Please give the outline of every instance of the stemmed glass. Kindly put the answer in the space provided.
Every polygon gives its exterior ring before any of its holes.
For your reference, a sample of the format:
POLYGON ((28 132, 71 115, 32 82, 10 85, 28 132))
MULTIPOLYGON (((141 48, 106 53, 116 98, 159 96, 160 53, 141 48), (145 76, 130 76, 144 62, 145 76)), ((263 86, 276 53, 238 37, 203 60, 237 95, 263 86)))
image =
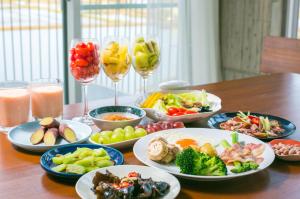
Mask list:
POLYGON ((140 74, 143 79, 143 94, 145 97, 146 93, 146 82, 148 78, 154 71, 159 65, 160 61, 160 52, 159 45, 156 38, 150 37, 147 39, 143 38, 145 37, 140 37, 135 40, 135 41, 132 47, 133 55, 132 54, 133 61, 132 63, 135 70, 138 74, 140 74))
POLYGON ((98 75, 100 70, 99 47, 99 42, 95 39, 74 39, 71 41, 70 58, 70 66, 71 72, 75 79, 81 84, 82 88, 84 107, 83 116, 72 118, 75 120, 89 125, 93 124, 92 120, 88 117, 88 112, 87 89, 87 85, 93 81, 98 75))
POLYGON ((124 38, 109 37, 105 39, 103 49, 101 53, 101 61, 103 69, 106 75, 112 80, 114 84, 115 94, 115 106, 118 104, 117 99, 117 84, 128 72, 130 68, 131 62, 131 57, 129 53, 128 43, 128 39, 124 38))

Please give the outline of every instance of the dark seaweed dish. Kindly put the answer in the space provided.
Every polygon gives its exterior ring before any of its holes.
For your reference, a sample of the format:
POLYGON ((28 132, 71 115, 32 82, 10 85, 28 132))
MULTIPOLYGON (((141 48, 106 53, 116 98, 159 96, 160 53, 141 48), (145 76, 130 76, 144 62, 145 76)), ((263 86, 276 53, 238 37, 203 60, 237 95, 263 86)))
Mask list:
POLYGON ((136 172, 131 172, 126 176, 122 178, 116 176, 107 170, 105 174, 98 172, 97 171, 93 179, 93 186, 92 191, 96 194, 98 199, 140 199, 146 199, 161 198, 169 192, 170 186, 168 183, 159 181, 154 181, 150 178, 146 179, 142 178, 140 174, 136 172))

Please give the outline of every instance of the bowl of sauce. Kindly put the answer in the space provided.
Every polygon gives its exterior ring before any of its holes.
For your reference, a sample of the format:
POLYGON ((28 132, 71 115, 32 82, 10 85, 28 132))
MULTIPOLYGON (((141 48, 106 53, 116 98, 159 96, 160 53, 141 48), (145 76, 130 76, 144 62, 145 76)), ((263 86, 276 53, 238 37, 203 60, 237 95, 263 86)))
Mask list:
POLYGON ((92 119, 96 126, 102 130, 113 130, 117 128, 123 128, 126 126, 134 126, 139 124, 142 119, 146 116, 146 112, 144 110, 134 106, 106 106, 104 107, 99 107, 94 109, 89 112, 89 115, 92 119))

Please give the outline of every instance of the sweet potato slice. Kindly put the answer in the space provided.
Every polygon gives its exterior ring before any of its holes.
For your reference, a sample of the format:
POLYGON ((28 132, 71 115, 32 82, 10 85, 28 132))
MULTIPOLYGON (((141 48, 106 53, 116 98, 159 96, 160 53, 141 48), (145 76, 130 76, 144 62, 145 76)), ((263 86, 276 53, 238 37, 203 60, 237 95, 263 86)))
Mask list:
POLYGON ((59 128, 59 132, 60 136, 64 138, 67 141, 71 143, 76 142, 77 140, 76 134, 75 134, 74 130, 69 127, 68 125, 64 124, 60 124, 59 128))
POLYGON ((40 128, 33 133, 32 134, 30 138, 30 140, 31 144, 35 145, 38 144, 43 140, 45 132, 43 128, 40 128))
POLYGON ((43 142, 44 140, 45 145, 50 146, 51 146, 55 145, 56 139, 58 135, 58 129, 56 128, 51 128, 47 130, 44 136, 43 142))
POLYGON ((39 123, 39 124, 45 128, 49 129, 52 128, 59 128, 60 123, 58 121, 51 117, 46 117, 42 119, 39 123))

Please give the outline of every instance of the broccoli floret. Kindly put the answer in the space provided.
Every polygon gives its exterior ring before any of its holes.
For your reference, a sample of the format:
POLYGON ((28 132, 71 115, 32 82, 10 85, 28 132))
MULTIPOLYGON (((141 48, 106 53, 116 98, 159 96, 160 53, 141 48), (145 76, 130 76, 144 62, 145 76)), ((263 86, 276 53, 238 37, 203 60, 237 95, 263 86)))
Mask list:
POLYGON ((177 155, 176 160, 176 165, 181 168, 180 169, 181 174, 182 173, 196 175, 200 175, 219 176, 223 176, 227 174, 227 170, 226 166, 222 160, 219 157, 215 156, 212 157, 206 154, 198 152, 193 149, 189 147, 189 148, 183 150, 182 152, 177 155))
POLYGON ((195 165, 194 160, 196 160, 198 155, 197 156, 197 152, 190 147, 184 150, 176 156, 176 164, 179 168, 180 166, 180 172, 182 173, 189 174, 193 174, 194 166, 195 165))
POLYGON ((242 163, 243 162, 239 162, 238 161, 234 162, 234 168, 230 170, 232 171, 230 172, 236 173, 240 173, 245 172, 250 170, 254 170, 258 168, 260 166, 256 163, 251 161, 242 163))

